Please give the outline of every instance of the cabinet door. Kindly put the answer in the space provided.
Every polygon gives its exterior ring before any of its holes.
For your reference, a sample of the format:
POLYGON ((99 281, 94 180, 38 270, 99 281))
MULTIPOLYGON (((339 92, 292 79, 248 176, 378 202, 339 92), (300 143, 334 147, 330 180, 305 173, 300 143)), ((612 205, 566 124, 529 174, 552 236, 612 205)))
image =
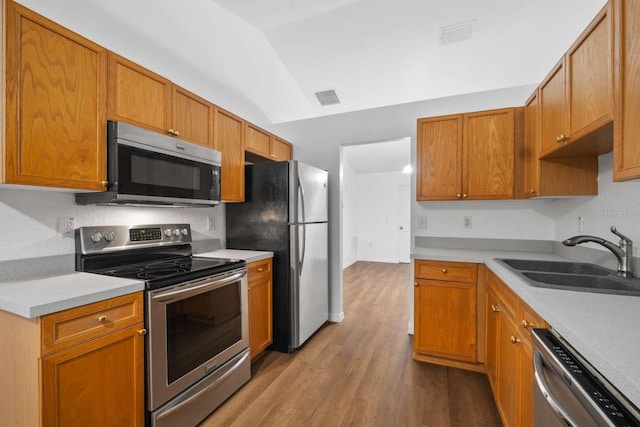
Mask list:
POLYGON ((257 356, 272 343, 272 284, 271 275, 268 277, 264 278, 249 285, 249 342, 251 358, 253 360, 257 356))
POLYGON ((171 123, 172 82, 128 60, 109 51, 108 82, 108 117, 112 120, 123 121, 159 132, 172 134, 171 123))
POLYGON ((416 178, 417 194, 417 201, 442 200, 456 200, 462 198, 462 151, 463 129, 463 114, 428 118, 418 120, 417 140, 417 168, 418 174, 416 178))
POLYGON ((6 131, 3 181, 8 183, 92 190, 104 190, 103 182, 106 178, 105 150, 106 100, 106 52, 103 48, 52 22, 10 1, 6 10, 6 131))
POLYGON ((292 152, 294 147, 290 143, 279 138, 275 136, 273 136, 270 157, 276 161, 282 161, 291 160, 293 157, 292 152))
POLYGON ((561 135, 566 136, 565 125, 565 70, 564 61, 562 61, 555 66, 550 74, 541 85, 539 90, 540 114, 540 147, 541 155, 556 149, 561 135))
POLYGON ((498 298, 490 288, 487 292, 486 309, 486 352, 485 361, 487 373, 490 383, 493 388, 494 396, 497 396, 498 392, 497 388, 498 386, 497 378, 498 364, 498 332, 500 316, 500 306, 498 298))
POLYGON ((539 105, 537 91, 527 100, 525 107, 525 163, 524 167, 525 171, 524 175, 525 183, 524 188, 519 191, 523 191, 524 197, 533 197, 540 196, 539 179, 538 181, 539 171, 539 162, 538 158, 539 148, 539 105))
POLYGON ((640 2, 629 0, 614 0, 613 5, 613 13, 615 21, 615 58, 616 68, 615 83, 614 144, 613 177, 615 181, 619 181, 640 178, 640 120, 638 120, 638 111, 640 111, 640 50, 640 2))
POLYGON ((417 280, 415 290, 415 316, 414 339, 414 352, 469 362, 476 362, 477 351, 476 336, 476 285, 467 283, 417 280))
POLYGON ((242 119, 228 112, 221 109, 216 109, 214 125, 214 148, 222 152, 221 184, 221 200, 227 202, 244 201, 244 136, 245 124, 242 119))
POLYGON ((518 329, 509 317, 502 315, 499 321, 498 352, 499 356, 499 364, 497 376, 498 389, 497 398, 497 405, 501 414, 505 427, 517 426, 519 417, 520 364, 521 358, 521 340, 518 329))
POLYGON ((144 327, 141 323, 114 333, 56 353, 41 359, 43 426, 83 427, 88 426, 102 427, 143 426, 145 410, 144 401, 144 370, 143 338, 139 332, 144 327))
POLYGON ((606 6, 569 51, 566 56, 567 76, 567 127, 571 140, 577 139, 611 121, 613 113, 612 60, 612 34, 609 10, 606 6))
POLYGON ((520 363, 519 400, 518 405, 520 409, 519 420, 520 420, 518 425, 522 427, 534 427, 534 400, 533 396, 534 382, 534 375, 533 358, 531 349, 525 345, 523 345, 520 354, 520 363))
POLYGON ((515 148, 514 129, 514 108, 503 109, 464 114, 463 171, 463 199, 513 199, 514 183, 514 152, 515 148))
POLYGON ((266 158, 270 157, 271 142, 272 136, 267 132, 247 122, 246 133, 246 141, 245 148, 246 150, 266 158))
POLYGON ((181 139, 204 146, 213 148, 213 133, 214 115, 215 107, 209 102, 186 90, 173 84, 173 113, 172 128, 181 139))

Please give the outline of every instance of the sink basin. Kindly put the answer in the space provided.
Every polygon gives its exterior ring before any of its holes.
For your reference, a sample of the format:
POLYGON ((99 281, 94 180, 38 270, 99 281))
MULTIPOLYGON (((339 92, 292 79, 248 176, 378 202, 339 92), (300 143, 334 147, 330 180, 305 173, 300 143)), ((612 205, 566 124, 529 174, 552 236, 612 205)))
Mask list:
POLYGON ((565 290, 611 294, 640 296, 640 278, 624 278, 616 276, 616 272, 594 264, 566 261, 554 261, 519 259, 497 259, 512 270, 531 286, 565 290))
POLYGON ((505 259, 500 260, 513 269, 523 271, 529 271, 572 274, 580 274, 602 276, 607 276, 613 273, 611 270, 592 264, 575 262, 553 261, 518 259, 505 259))
POLYGON ((589 275, 567 274, 532 272, 523 272, 522 276, 536 283, 530 283, 534 286, 545 287, 551 287, 559 289, 603 293, 627 295, 640 295, 640 280, 636 279, 624 279, 611 276, 610 277, 589 275))

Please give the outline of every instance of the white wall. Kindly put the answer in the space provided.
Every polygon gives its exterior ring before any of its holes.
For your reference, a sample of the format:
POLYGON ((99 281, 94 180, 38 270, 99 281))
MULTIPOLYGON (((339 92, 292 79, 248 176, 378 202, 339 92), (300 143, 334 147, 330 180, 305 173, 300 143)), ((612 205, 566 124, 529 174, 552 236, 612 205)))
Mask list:
POLYGON ((342 157, 342 182, 341 187, 343 190, 341 197, 341 201, 343 216, 343 223, 342 246, 343 250, 342 259, 342 269, 346 268, 358 260, 358 205, 357 201, 358 197, 358 176, 349 163, 346 157, 342 157))
POLYGON ((398 196, 400 185, 409 185, 411 176, 400 172, 386 172, 384 173, 364 173, 358 174, 357 198, 358 250, 358 260, 377 262, 389 262, 394 263, 398 262, 399 246, 399 219, 398 196))
POLYGON ((0 191, 0 234, 3 238, 3 243, 0 247, 0 261, 70 254, 75 254, 75 239, 71 236, 62 238, 56 230, 56 217, 74 217, 75 227, 98 225, 137 225, 178 222, 191 224, 194 241, 214 238, 223 239, 225 234, 224 225, 224 209, 219 206, 211 208, 160 208, 81 206, 74 204, 74 195, 70 193, 32 190, 13 189, 2 187, 0 191), (207 230, 207 216, 215 217, 215 230, 207 230))

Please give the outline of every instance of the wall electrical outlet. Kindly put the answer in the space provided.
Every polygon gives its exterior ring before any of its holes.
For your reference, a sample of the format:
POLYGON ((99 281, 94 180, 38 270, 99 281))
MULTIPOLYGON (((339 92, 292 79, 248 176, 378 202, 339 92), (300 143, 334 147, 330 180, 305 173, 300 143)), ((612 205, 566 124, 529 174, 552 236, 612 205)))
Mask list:
POLYGON ((471 229, 472 227, 472 217, 470 216, 464 216, 463 223, 463 227, 466 229, 471 229))
POLYGON ((426 215, 422 215, 417 217, 417 228, 420 229, 427 229, 427 217, 426 215))
POLYGON ((584 228, 584 218, 581 216, 580 215, 577 219, 577 232, 583 232, 584 228))
POLYGON ((75 226, 73 217, 57 217, 56 220, 56 230, 60 235, 60 237, 74 237, 74 232, 75 226))
POLYGON ((211 215, 207 217, 207 229, 210 230, 215 230, 215 217, 211 215))

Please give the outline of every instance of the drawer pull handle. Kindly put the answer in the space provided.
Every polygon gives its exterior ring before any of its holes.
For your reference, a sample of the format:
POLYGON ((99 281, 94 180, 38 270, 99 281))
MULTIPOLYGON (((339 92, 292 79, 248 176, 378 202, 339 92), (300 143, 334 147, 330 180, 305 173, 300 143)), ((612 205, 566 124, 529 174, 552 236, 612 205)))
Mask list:
POLYGON ((264 268, 262 267, 258 267, 257 270, 259 272, 263 272, 264 270, 264 268))
POLYGON ((462 197, 460 193, 456 194, 456 197, 459 199, 462 197))
POLYGON ((521 322, 522 327, 526 329, 526 328, 535 327, 535 324, 531 322, 529 322, 525 319, 524 318, 521 322))
POLYGON ((441 268, 443 269, 441 270, 443 274, 447 274, 448 272, 449 271, 445 268, 441 268))
POLYGON ((418 282, 414 282, 414 286, 417 287, 419 286, 418 282))
POLYGON ((102 315, 98 316, 96 320, 101 323, 106 322, 107 320, 107 316, 105 315, 102 315))
POLYGON ((497 306, 493 304, 491 304, 491 308, 492 312, 496 313, 499 312, 500 312, 500 308, 497 306))
POLYGON ((142 336, 146 335, 147 331, 147 330, 143 328, 143 329, 138 330, 137 333, 141 336, 142 336))
POLYGON ((511 336, 510 339, 511 343, 514 344, 520 343, 521 341, 520 339, 515 337, 516 336, 511 336))

